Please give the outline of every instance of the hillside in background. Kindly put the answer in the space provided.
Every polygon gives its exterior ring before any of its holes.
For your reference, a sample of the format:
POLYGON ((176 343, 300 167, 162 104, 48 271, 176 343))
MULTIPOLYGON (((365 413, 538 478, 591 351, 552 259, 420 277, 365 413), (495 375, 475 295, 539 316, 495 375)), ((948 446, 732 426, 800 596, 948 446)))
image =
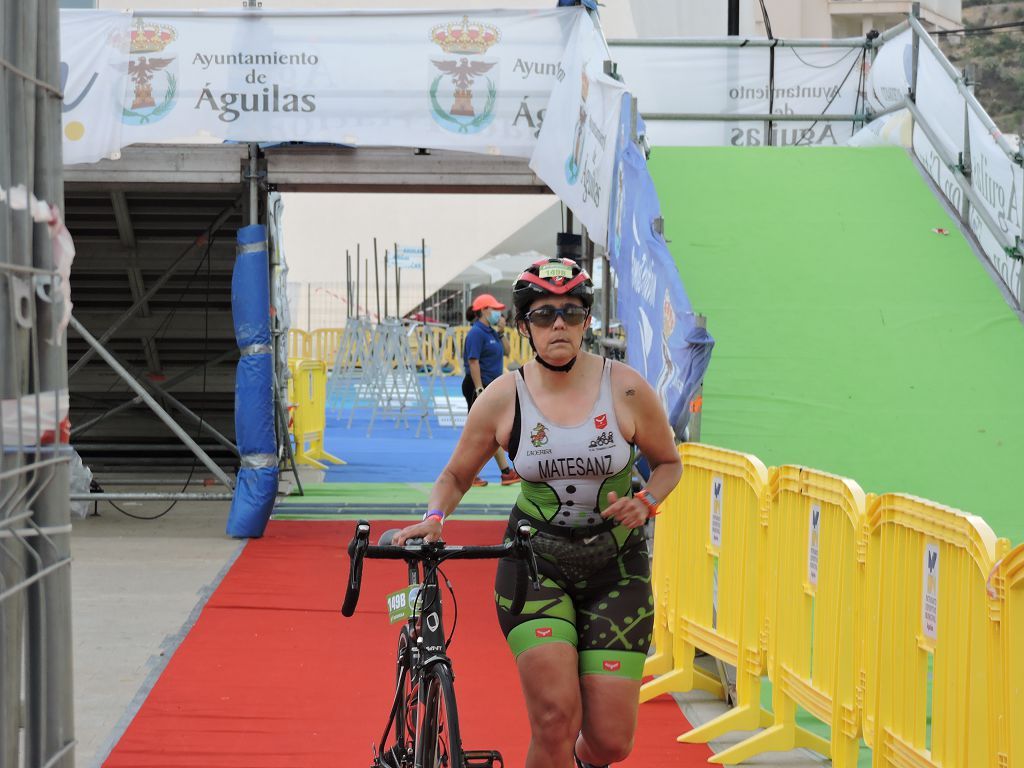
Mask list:
MULTIPOLYGON (((972 33, 956 36, 939 36, 940 45, 951 62, 961 68, 969 62, 976 64, 978 81, 976 91, 978 99, 1004 133, 1024 134, 1024 26, 1014 29, 972 33)), ((1024 0, 1013 0, 1009 2, 995 2, 991 0, 963 0, 963 24, 968 29, 1011 23, 1024 24, 1024 0)))

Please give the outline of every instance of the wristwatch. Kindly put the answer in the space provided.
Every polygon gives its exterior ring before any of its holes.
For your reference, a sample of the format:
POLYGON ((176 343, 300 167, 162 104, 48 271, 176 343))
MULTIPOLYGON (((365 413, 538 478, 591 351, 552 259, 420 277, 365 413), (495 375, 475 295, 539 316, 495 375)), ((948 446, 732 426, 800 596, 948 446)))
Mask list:
POLYGON ((659 514, 659 507, 660 503, 656 497, 646 489, 644 489, 634 494, 634 497, 640 501, 647 507, 648 513, 648 518, 653 517, 659 514))
POLYGON ((484 390, 484 387, 480 386, 482 387, 477 387, 475 390, 475 395, 479 396, 484 390))

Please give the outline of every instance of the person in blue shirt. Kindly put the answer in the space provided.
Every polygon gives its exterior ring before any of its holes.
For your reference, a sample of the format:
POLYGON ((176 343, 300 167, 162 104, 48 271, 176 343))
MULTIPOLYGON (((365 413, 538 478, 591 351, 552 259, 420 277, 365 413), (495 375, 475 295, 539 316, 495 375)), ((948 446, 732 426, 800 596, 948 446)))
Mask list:
MULTIPOLYGON (((497 301, 493 295, 484 293, 476 297, 467 313, 467 319, 472 319, 472 325, 464 341, 463 357, 465 376, 461 387, 469 409, 473 403, 488 385, 504 373, 504 357, 509 351, 509 341, 506 334, 504 311, 505 305, 497 301)), ((501 485, 511 485, 519 482, 520 478, 510 464, 503 449, 499 447, 493 455, 501 472, 501 485)), ((478 474, 473 481, 474 486, 488 485, 478 474)))

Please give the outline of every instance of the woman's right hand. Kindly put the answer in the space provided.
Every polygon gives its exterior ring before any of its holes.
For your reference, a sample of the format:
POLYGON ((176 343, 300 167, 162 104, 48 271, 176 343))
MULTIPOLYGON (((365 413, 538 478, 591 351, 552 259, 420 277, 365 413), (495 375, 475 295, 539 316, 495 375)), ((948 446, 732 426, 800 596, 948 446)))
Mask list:
POLYGON ((392 542, 395 546, 404 546, 406 541, 409 539, 422 537, 427 542, 432 542, 437 541, 441 538, 442 524, 438 517, 433 516, 428 519, 402 529, 393 537, 392 542))

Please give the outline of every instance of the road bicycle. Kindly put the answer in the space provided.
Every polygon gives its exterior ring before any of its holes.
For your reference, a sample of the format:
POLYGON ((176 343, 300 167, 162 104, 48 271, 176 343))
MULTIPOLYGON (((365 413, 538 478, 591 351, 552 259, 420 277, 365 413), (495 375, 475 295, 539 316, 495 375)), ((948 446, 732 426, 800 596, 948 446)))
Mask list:
POLYGON ((370 524, 360 520, 348 549, 350 569, 342 613, 346 618, 354 613, 359 598, 364 558, 405 560, 408 570, 408 587, 388 596, 389 613, 393 620, 406 618, 399 632, 395 695, 383 736, 374 749, 372 768, 504 768, 503 758, 498 750, 464 750, 461 741, 453 680, 452 662, 447 653, 457 623, 458 609, 451 583, 439 566, 449 560, 515 558, 526 566, 520 568, 510 611, 518 615, 525 601, 527 576, 535 591, 540 588, 536 559, 532 548, 529 525, 521 525, 512 540, 494 546, 450 546, 441 541, 426 544, 422 539, 411 539, 402 547, 391 545, 396 529, 385 532, 376 546, 369 544, 370 524), (451 634, 446 637, 443 619, 439 572, 451 594, 454 611, 451 634), (387 746, 393 728, 395 740, 387 746))

